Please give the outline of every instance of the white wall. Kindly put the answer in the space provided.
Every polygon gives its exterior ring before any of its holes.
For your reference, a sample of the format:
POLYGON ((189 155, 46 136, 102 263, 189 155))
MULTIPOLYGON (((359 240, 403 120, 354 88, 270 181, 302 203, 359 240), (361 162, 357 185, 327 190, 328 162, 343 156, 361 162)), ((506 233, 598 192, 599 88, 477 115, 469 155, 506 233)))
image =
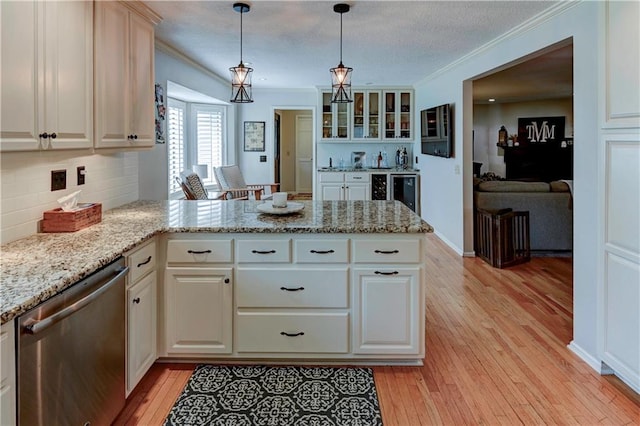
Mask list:
POLYGON ((38 231, 38 224, 42 219, 44 211, 59 207, 57 199, 78 190, 82 191, 79 197, 79 202, 100 202, 104 211, 138 199, 138 152, 121 152, 110 154, 91 154, 89 150, 77 151, 45 151, 1 153, 1 203, 0 210, 1 234, 0 238, 2 244, 32 235, 38 231), (51 170, 67 169, 67 186, 66 190, 51 191, 50 182, 51 170), (76 186, 77 166, 86 166, 86 185, 76 186))
POLYGON ((506 177, 506 169, 504 161, 504 150, 497 147, 498 131, 503 124, 510 135, 517 133, 518 125, 518 118, 528 117, 559 116, 565 116, 565 123, 564 136, 569 137, 573 136, 573 100, 569 98, 522 102, 491 104, 475 104, 473 114, 474 146, 473 157, 474 161, 483 163, 481 171, 483 173, 490 171, 506 177))
POLYGON ((450 245, 460 253, 472 253, 472 154, 472 138, 471 96, 463 91, 463 86, 468 92, 473 88, 466 81, 550 45, 572 37, 574 48, 574 136, 577 143, 574 148, 574 337, 572 347, 582 352, 583 358, 597 358, 597 326, 596 322, 598 261, 596 224, 603 221, 599 215, 597 187, 598 151, 597 141, 598 129, 598 59, 599 33, 603 27, 603 3, 599 2, 560 3, 555 15, 542 17, 515 31, 472 55, 457 62, 439 74, 416 85, 416 110, 444 103, 453 103, 455 107, 454 122, 455 158, 447 159, 420 155, 421 166, 422 208, 423 216, 450 245), (456 173, 457 165, 463 170, 461 174, 456 173))

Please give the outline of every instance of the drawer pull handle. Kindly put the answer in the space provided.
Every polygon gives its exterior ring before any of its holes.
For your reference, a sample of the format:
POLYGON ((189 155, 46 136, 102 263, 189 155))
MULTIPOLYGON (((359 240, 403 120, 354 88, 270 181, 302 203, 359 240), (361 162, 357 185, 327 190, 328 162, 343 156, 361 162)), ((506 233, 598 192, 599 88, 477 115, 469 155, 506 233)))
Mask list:
POLYGON ((301 291, 305 289, 304 287, 293 288, 281 287, 280 288, 281 290, 286 291, 292 291, 290 292, 297 291, 301 291))
POLYGON ((283 331, 279 334, 281 335, 291 337, 303 336, 304 334, 304 332, 292 333, 288 333, 283 331))
POLYGON ((199 251, 195 250, 188 250, 188 253, 191 254, 207 254, 213 252, 209 249, 207 250, 203 250, 199 251))
POLYGON ((310 253, 321 254, 329 254, 334 253, 334 251, 333 249, 327 250, 312 250, 314 249, 310 250, 310 253))
POLYGON ((139 304, 141 299, 138 297, 136 298, 134 298, 133 301, 134 304, 139 304))
POLYGON ((153 256, 149 256, 146 261, 139 263, 137 265, 138 268, 149 263, 151 261, 152 257, 153 256))
POLYGON ((252 250, 252 253, 257 254, 272 254, 276 253, 276 250, 270 250, 264 251, 256 250, 252 250))
POLYGON ((373 251, 378 254, 396 254, 400 252, 397 250, 398 249, 389 251, 381 250, 377 250, 377 249, 373 251))
POLYGON ((375 271, 375 274, 384 275, 396 275, 400 272, 396 271, 390 272, 379 271, 375 271))

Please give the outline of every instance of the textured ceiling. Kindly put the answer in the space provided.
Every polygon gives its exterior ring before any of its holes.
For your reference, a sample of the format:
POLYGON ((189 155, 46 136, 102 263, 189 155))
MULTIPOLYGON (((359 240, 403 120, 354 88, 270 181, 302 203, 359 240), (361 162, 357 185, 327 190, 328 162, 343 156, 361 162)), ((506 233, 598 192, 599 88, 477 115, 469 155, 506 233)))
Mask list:
MULTIPOLYGON (((412 85, 468 53, 476 49, 552 6, 557 2, 545 1, 360 1, 350 1, 351 11, 343 15, 343 63, 354 68, 352 80, 353 86, 376 85, 381 86, 412 85)), ((306 88, 330 85, 329 69, 339 63, 339 43, 340 15, 332 11, 335 2, 321 1, 250 1, 251 10, 243 15, 243 60, 254 68, 253 88, 306 88)), ((144 1, 164 19, 156 28, 156 38, 225 79, 229 77, 228 67, 238 65, 240 58, 240 14, 234 11, 230 1, 144 1)))

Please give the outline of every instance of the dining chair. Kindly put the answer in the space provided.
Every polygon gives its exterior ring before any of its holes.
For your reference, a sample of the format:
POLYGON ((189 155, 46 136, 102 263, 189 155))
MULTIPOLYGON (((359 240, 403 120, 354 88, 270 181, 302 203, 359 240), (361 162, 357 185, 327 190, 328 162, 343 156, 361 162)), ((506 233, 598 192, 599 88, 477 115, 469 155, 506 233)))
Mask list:
POLYGON ((213 167, 214 175, 223 194, 223 199, 246 199, 267 200, 272 198, 272 194, 278 191, 279 183, 261 184, 247 184, 237 164, 228 166, 213 167))

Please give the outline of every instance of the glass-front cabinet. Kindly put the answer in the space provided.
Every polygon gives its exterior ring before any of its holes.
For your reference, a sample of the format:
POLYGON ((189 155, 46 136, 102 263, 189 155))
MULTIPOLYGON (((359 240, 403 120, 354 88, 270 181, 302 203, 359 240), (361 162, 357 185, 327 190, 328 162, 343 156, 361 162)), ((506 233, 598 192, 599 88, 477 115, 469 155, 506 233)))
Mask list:
POLYGON ((384 139, 411 139, 413 135, 413 126, 412 119, 413 101, 411 92, 402 90, 386 90, 383 92, 384 102, 384 139))
POLYGON ((381 138, 380 131, 381 120, 380 115, 381 91, 359 90, 353 91, 353 131, 352 135, 353 139, 362 139, 375 140, 381 138))
POLYGON ((349 103, 331 103, 331 91, 327 92, 322 92, 322 115, 321 138, 326 140, 345 139, 349 138, 349 111, 350 113, 349 103))

